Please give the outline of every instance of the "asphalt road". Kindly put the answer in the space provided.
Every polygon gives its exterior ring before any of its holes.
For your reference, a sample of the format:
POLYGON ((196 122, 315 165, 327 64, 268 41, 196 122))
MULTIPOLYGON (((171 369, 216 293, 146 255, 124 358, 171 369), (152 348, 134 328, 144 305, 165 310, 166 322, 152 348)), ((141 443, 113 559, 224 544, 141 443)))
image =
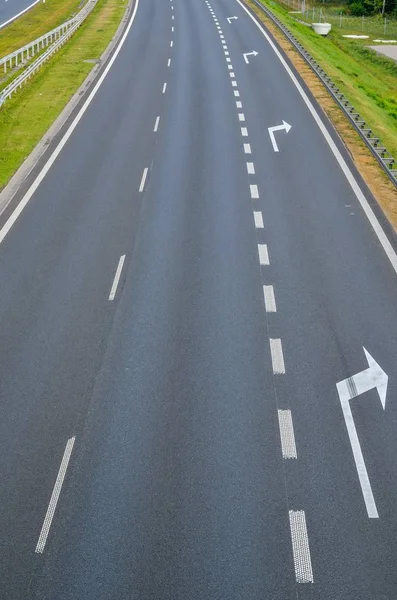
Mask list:
POLYGON ((35 0, 0 0, 0 29, 6 25, 28 9, 34 4, 35 4, 35 0))
MULTIPOLYGON (((59 155, 4 239, 0 229, 0 333, 3 349, 0 365, 0 498, 0 598, 16 600, 154 600, 259 600, 394 600, 397 596, 397 461, 397 416, 396 399, 397 329, 397 274, 314 116, 268 40, 236 0, 140 0, 131 28, 113 65, 59 155), (369 368, 363 346, 389 376, 385 410, 374 387, 350 401, 353 420, 346 424, 336 384, 369 368), (370 486, 362 490, 349 438, 354 422, 370 486), (274 147, 267 128, 282 125, 283 119, 292 129, 275 131, 274 147), (367 501, 371 493, 378 514, 369 518, 367 501)), ((24 186, 0 221, 3 227, 27 190, 24 186)), ((343 146, 327 123, 328 133, 357 177, 343 146)), ((395 241, 380 214, 380 220, 393 246, 395 241)))

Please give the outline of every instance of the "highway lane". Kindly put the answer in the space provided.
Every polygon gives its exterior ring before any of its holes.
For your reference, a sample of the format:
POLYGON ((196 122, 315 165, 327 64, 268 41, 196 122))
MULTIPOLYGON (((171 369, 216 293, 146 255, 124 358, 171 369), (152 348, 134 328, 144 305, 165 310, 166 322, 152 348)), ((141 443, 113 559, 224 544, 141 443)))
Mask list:
POLYGON ((0 0, 0 30, 8 24, 23 14, 41 0, 0 0))
POLYGON ((118 59, 119 70, 111 71, 93 103, 93 111, 85 115, 73 137, 62 152, 62 161, 56 162, 16 224, 1 245, 0 335, 3 349, 0 365, 0 396, 2 401, 0 427, 1 446, 0 469, 1 486, 0 537, 0 597, 14 600, 25 598, 32 572, 41 559, 34 551, 67 439, 79 431, 84 419, 118 299, 111 304, 108 299, 119 257, 132 254, 142 199, 134 193, 145 164, 149 164, 157 141, 153 130, 155 118, 161 111, 163 100, 159 86, 166 76, 167 68, 163 58, 169 44, 169 27, 165 23, 168 12, 148 1, 139 13, 134 37, 125 45, 125 52, 118 59))
POLYGON ((5 353, 0 368, 3 419, 0 423, 2 496, 1 597, 46 599, 107 598, 234 598, 388 600, 395 599, 395 385, 396 343, 395 274, 316 123, 271 48, 238 3, 231 0, 142 2, 124 47, 76 130, 2 245, 0 327, 5 353), (366 368, 363 344, 390 376, 385 414, 374 391, 353 401, 353 412, 380 518, 368 520, 335 383, 366 368), (77 438, 43 555, 33 554, 67 439, 77 438), (107 299, 120 255, 126 256, 114 302, 107 299), (286 120, 293 129, 276 134, 280 152, 275 153, 267 129, 286 120), (297 448, 286 423, 281 444, 278 417, 291 413, 297 448), (307 530, 293 527, 306 517, 307 530), (242 54, 256 50, 248 65, 242 54))
POLYGON ((222 24, 233 14, 239 17, 228 26, 226 36, 240 88, 253 151, 259 159, 255 166, 271 261, 271 278, 275 291, 278 309, 269 332, 283 337, 287 376, 276 383, 280 407, 292 409, 298 453, 297 464, 287 463, 287 485, 291 505, 306 507, 315 582, 312 593, 314 598, 351 599, 394 598, 396 594, 396 489, 397 473, 395 459, 397 447, 395 366, 397 362, 397 342, 396 275, 348 183, 286 72, 257 29, 237 3, 220 0, 212 3, 222 24), (335 383, 368 367, 363 346, 371 353, 390 377, 385 413, 375 390, 352 401, 353 413, 380 519, 368 520, 335 383), (283 119, 293 126, 290 133, 278 133, 279 154, 274 152, 267 130, 269 126, 281 124, 283 119), (260 52, 247 66, 242 54, 252 50, 260 52))
POLYGON ((125 281, 101 374, 96 386, 83 437, 77 444, 75 461, 47 552, 42 575, 32 583, 31 598, 187 598, 295 598, 295 589, 283 473, 268 340, 266 336, 256 236, 247 185, 247 173, 231 79, 216 30, 205 4, 174 2, 175 32, 170 22, 171 63, 152 170, 145 189, 140 229, 125 281))

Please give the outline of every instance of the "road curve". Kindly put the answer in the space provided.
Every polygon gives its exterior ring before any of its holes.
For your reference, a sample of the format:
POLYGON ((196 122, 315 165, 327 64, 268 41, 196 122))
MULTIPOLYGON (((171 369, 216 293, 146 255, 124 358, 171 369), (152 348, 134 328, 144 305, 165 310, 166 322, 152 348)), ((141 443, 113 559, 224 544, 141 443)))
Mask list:
POLYGON ((41 0, 0 0, 0 30, 7 25, 26 12, 41 0))
MULTIPOLYGON (((242 5, 234 0, 148 0, 139 4, 131 28, 113 65, 59 155, 0 245, 0 335, 4 345, 0 373, 1 421, 0 597, 14 600, 203 599, 395 600, 396 594, 396 383, 397 341, 396 273, 329 143, 362 186, 347 154, 328 122, 322 132, 300 92, 274 49, 242 5), (369 368, 364 347, 389 376, 384 410, 374 388, 350 401, 352 420, 345 422, 336 384, 369 368), (355 428, 370 487, 362 488, 353 455, 352 422, 355 428), (368 499, 371 494, 378 515, 368 514, 368 499)), ((392 253, 396 242, 369 193, 363 189, 390 241, 392 253)), ((24 197, 22 188, 12 207, 24 197)), ((2 215, 1 228, 12 212, 2 215)))

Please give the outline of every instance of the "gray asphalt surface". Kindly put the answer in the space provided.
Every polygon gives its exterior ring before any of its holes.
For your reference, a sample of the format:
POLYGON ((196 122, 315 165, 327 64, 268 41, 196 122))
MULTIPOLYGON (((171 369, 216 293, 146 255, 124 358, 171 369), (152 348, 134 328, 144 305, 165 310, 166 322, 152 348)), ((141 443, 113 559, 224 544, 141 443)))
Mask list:
POLYGON ((32 4, 33 4, 34 0, 0 0, 0 28, 8 22, 18 15, 32 4))
POLYGON ((204 0, 141 1, 132 29, 110 72, 72 136, 0 248, 0 331, 3 347, 0 375, 1 421, 0 598, 55 600, 150 599, 394 600, 397 596, 396 539, 397 474, 396 447, 397 282, 393 269, 322 134, 272 49, 236 1, 210 1, 228 46, 225 55, 213 18, 204 0), (335 383, 367 368, 364 345, 390 377, 385 413, 374 390, 352 401, 352 409, 380 519, 368 519, 335 383), (295 572, 288 511, 305 511, 314 582, 301 583, 295 572), (34 553, 67 440, 77 438, 43 555, 34 553), (282 458, 277 409, 291 409, 298 459, 282 458), (273 374, 269 338, 281 338, 286 374, 273 374), (265 313, 262 285, 274 285, 277 313, 265 313), (273 150, 267 127, 281 124, 283 119, 293 126, 289 133, 277 132, 278 154, 273 150), (107 300, 120 256, 127 255, 114 302, 107 300), (267 244, 270 266, 259 266, 257 244, 267 244), (255 229, 253 211, 262 213, 265 228, 255 229), (258 185, 259 199, 250 199, 250 185, 258 185), (149 169, 143 192, 139 191, 143 170, 149 169), (242 53, 257 51, 247 65, 242 53), (246 162, 253 162, 255 173, 248 174, 246 162), (252 154, 245 154, 243 144, 250 143, 252 154))

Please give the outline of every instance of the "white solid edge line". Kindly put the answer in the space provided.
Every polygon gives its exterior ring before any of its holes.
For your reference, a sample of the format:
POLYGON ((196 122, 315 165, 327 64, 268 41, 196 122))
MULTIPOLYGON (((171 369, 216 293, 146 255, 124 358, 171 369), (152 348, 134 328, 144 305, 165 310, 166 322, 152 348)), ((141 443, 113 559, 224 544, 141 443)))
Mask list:
POLYGON ((297 583, 313 583, 313 576, 306 522, 305 513, 303 510, 297 511, 289 510, 289 516, 293 554, 295 573, 297 583))
POLYGON ((0 30, 8 24, 15 20, 23 14, 29 10, 35 5, 41 1, 42 0, 35 0, 34 2, 24 9, 18 13, 8 20, 0 24, 0 30))
POLYGON ((291 410, 278 410, 278 416, 282 450, 282 455, 284 459, 297 459, 297 454, 292 417, 291 410))
POLYGON ((122 255, 119 260, 113 282, 109 296, 109 301, 113 301, 115 297, 121 274, 123 266, 125 259, 125 255, 122 255))
POLYGON ((132 26, 139 4, 139 0, 135 0, 135 6, 129 23, 113 55, 104 71, 86 100, 60 141, 47 161, 40 172, 23 197, 3 226, 0 231, 0 245, 26 206, 64 147, 95 96, 100 87, 115 61, 123 45, 132 26))
POLYGON ((383 229, 359 186, 346 162, 329 133, 315 108, 280 52, 266 32, 240 0, 236 0, 244 11, 245 11, 261 32, 280 61, 290 77, 322 133, 353 191, 370 223, 376 235, 392 265, 393 269, 397 274, 397 255, 383 229))
POLYGON ((44 520, 35 551, 37 553, 42 553, 44 549, 51 525, 64 480, 68 465, 75 441, 75 437, 71 437, 67 442, 64 453, 53 490, 44 520))
POLYGON ((160 118, 160 116, 157 116, 154 127, 154 132, 157 132, 158 130, 160 118))
POLYGON ((254 211, 254 218, 255 228, 259 229, 263 229, 264 227, 262 211, 254 211))
POLYGON ((273 313, 277 312, 274 290, 274 289, 273 285, 263 285, 263 289, 265 305, 266 312, 273 312, 273 313))
POLYGON ((148 168, 146 167, 143 172, 139 188, 139 192, 142 192, 144 189, 145 184, 148 172, 148 168))
POLYGON ((273 371, 274 374, 285 374, 285 367, 282 347, 281 338, 275 339, 270 339, 270 346, 273 371))

